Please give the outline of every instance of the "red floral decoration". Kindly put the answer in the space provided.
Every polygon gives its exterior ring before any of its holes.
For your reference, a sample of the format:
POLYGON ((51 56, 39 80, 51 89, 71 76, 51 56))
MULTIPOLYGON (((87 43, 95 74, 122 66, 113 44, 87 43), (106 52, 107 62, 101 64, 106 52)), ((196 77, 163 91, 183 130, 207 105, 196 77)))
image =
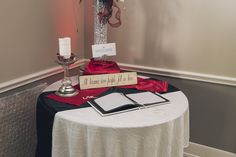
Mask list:
MULTIPOLYGON (((98 14, 100 23, 105 24, 109 23, 112 27, 119 27, 121 24, 120 16, 121 12, 120 8, 118 6, 114 1, 118 2, 120 0, 99 0, 99 2, 103 3, 104 7, 98 14), (110 18, 112 17, 113 10, 113 6, 115 8, 117 8, 117 10, 115 14, 115 19, 118 21, 114 23, 110 22, 110 18)), ((82 0, 80 0, 81 3, 82 0)))

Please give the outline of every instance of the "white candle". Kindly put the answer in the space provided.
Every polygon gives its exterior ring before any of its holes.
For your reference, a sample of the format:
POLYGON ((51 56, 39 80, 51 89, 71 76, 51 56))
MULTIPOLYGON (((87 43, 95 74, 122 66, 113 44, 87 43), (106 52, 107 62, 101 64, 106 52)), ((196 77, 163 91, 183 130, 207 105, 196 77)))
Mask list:
POLYGON ((66 38, 59 38, 59 52, 60 56, 62 56, 67 59, 70 58, 71 54, 71 39, 68 37, 64 37, 66 38))

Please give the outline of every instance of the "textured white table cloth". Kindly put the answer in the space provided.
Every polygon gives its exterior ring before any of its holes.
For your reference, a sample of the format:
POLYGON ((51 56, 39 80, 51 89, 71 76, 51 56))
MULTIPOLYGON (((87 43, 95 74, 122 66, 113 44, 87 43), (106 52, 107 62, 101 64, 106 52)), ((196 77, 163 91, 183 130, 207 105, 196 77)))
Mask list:
MULTIPOLYGON (((55 157, 183 157, 183 149, 188 145, 189 139, 189 116, 188 101, 185 95, 180 91, 163 94, 163 96, 170 100, 169 104, 138 110, 123 113, 105 117, 100 116, 93 108, 83 108, 58 112, 55 116, 53 128, 52 151, 52 156, 55 157)), ((48 87, 46 91, 58 89, 59 82, 57 82, 48 87)), ((74 76, 73 81, 77 80, 74 76)))

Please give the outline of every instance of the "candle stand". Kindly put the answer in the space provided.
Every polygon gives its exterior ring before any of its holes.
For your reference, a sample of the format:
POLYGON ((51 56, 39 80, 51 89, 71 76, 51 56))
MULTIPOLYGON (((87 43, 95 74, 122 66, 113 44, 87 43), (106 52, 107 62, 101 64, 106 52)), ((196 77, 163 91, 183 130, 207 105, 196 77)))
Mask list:
POLYGON ((62 81, 62 85, 61 86, 55 94, 59 96, 66 97, 71 97, 77 95, 79 93, 78 90, 77 90, 72 86, 72 82, 69 75, 69 66, 77 61, 77 57, 72 53, 70 57, 71 58, 64 58, 64 57, 59 55, 58 53, 57 56, 57 63, 63 67, 64 71, 64 77, 62 81))

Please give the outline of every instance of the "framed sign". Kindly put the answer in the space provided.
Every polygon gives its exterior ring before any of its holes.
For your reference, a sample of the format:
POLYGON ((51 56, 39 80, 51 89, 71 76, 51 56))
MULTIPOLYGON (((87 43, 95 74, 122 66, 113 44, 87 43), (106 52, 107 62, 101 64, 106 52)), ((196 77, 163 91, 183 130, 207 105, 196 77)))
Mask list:
POLYGON ((97 88, 108 87, 117 86, 128 85, 137 84, 137 73, 135 72, 124 72, 124 73, 106 74, 96 75, 92 75, 80 76, 79 78, 80 88, 83 89, 88 89, 97 88))

